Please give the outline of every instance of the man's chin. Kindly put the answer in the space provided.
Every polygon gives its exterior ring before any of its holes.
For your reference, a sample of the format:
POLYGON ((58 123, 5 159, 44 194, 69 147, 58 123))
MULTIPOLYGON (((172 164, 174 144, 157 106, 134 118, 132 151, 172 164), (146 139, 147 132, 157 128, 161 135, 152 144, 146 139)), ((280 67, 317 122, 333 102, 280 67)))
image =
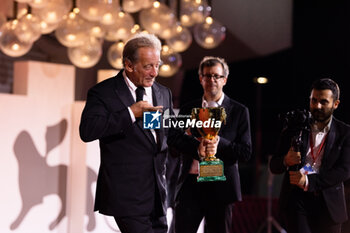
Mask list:
POLYGON ((313 119, 315 122, 323 122, 325 119, 322 117, 318 116, 314 116, 313 119))
POLYGON ((320 123, 324 123, 328 121, 329 119, 329 117, 323 116, 316 116, 318 117, 313 117, 314 121, 320 123))
POLYGON ((323 114, 319 112, 315 112, 317 113, 312 113, 312 116, 314 120, 319 121, 323 121, 321 120, 325 118, 324 114, 323 114))
POLYGON ((154 79, 152 80, 146 80, 144 83, 144 87, 151 87, 153 85, 154 81, 154 79))

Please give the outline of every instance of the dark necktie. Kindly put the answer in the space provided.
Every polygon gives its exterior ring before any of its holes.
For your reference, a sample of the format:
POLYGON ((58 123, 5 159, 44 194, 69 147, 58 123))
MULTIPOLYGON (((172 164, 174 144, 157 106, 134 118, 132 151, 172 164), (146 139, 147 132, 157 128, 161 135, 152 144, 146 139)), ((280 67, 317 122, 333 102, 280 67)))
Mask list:
MULTIPOLYGON (((136 92, 136 102, 141 101, 143 100, 143 96, 145 92, 145 91, 144 87, 137 87, 136 92)), ((154 139, 154 137, 150 130, 146 130, 146 134, 147 132, 151 138, 152 138, 155 143, 156 143, 154 139)), ((135 120, 140 121, 142 120, 142 117, 140 117, 135 120)))
POLYGON ((141 101, 143 100, 143 96, 145 92, 145 91, 144 87, 137 87, 136 92, 136 102, 141 101))

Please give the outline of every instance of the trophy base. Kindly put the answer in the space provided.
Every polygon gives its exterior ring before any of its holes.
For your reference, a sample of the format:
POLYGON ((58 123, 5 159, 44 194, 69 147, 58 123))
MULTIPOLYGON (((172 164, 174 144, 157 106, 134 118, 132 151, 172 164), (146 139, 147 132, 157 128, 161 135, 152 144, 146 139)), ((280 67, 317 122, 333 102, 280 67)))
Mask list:
POLYGON ((223 172, 223 162, 220 160, 218 159, 214 161, 204 161, 200 162, 199 167, 199 175, 197 179, 197 182, 217 181, 225 181, 226 179, 223 172))

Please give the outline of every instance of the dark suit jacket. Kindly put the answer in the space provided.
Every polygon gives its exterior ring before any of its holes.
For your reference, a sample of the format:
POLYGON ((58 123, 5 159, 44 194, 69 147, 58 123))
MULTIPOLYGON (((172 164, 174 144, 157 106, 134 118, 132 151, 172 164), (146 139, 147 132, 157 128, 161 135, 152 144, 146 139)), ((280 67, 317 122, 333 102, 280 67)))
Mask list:
MULTIPOLYGON (((165 183, 165 163, 167 147, 167 132, 163 129, 157 130, 158 146, 149 131, 142 128, 142 121, 132 122, 127 107, 133 105, 134 101, 122 75, 122 71, 120 71, 117 76, 106 80, 96 85, 89 90, 86 105, 82 114, 80 126, 80 135, 83 141, 88 142, 99 139, 101 163, 98 176, 95 203, 95 210, 107 215, 120 216, 149 215, 154 207, 154 200, 156 195, 157 214, 161 216, 166 214, 165 203, 166 198, 165 183), (155 190, 159 191, 155 195, 155 190)), ((155 82, 152 87, 154 105, 163 105, 165 110, 169 109, 172 113, 172 100, 171 93, 169 89, 155 82)))
MULTIPOLYGON (((250 127, 249 112, 247 108, 241 104, 231 99, 225 95, 222 105, 225 109, 227 115, 226 124, 223 124, 219 132, 220 140, 218 146, 216 157, 220 159, 224 162, 224 173, 226 177, 226 181, 210 182, 210 189, 214 192, 212 198, 225 203, 231 203, 235 201, 240 201, 242 198, 239 172, 238 167, 238 161, 249 161, 252 152, 250 127)), ((181 159, 182 161, 181 168, 181 172, 176 191, 178 193, 182 184, 186 178, 190 169, 193 159, 193 158, 199 160, 197 149, 198 149, 199 142, 192 136, 185 135, 183 130, 170 130, 168 141, 169 146, 173 147, 178 151, 182 153, 181 159)), ((199 99, 188 104, 181 108, 179 115, 190 115, 193 108, 201 107, 202 103, 202 99, 199 99)))
MULTIPOLYGON (((343 182, 349 178, 350 174, 350 126, 338 120, 333 117, 330 129, 327 137, 320 169, 318 174, 312 174, 308 175, 309 185, 307 192, 317 192, 322 194, 331 217, 334 221, 339 223, 343 222, 347 219, 347 215, 344 192, 344 187, 343 182)), ((284 157, 290 149, 292 133, 287 131, 282 134, 276 154, 271 158, 270 165, 270 169, 272 173, 279 174, 285 172, 280 195, 280 207, 281 211, 285 210, 287 205, 293 198, 301 189, 289 183, 289 175, 287 169, 283 164, 284 157)), ((303 144, 301 150, 302 162, 298 169, 305 165, 305 159, 308 147, 309 131, 305 130, 304 129, 302 138, 303 144)))

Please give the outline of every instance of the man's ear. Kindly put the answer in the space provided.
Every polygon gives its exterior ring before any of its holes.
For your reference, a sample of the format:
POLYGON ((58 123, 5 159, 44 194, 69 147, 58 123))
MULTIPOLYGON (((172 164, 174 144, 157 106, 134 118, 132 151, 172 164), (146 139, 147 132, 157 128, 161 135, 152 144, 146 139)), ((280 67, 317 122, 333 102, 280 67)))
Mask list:
POLYGON ((338 105, 339 107, 340 100, 336 100, 335 102, 334 100, 334 109, 337 109, 338 105))
POLYGON ((129 72, 132 72, 133 70, 133 65, 127 58, 125 61, 125 65, 124 65, 126 70, 129 72))

